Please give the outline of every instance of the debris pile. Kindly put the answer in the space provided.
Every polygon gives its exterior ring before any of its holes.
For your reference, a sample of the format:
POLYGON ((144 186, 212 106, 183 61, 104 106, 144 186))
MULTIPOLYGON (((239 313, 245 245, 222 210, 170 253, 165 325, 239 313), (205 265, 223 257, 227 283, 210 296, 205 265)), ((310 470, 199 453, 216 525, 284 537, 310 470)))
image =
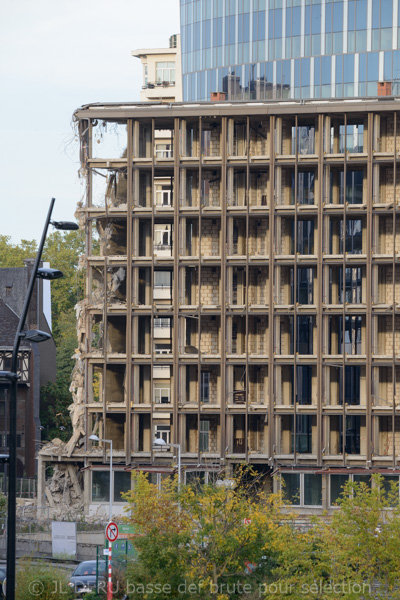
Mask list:
MULTIPOLYGON (((84 501, 82 489, 82 476, 73 464, 67 464, 61 463, 55 464, 52 477, 46 481, 45 494, 50 507, 51 518, 58 520, 74 520, 82 514, 84 507, 84 501)), ((53 446, 56 440, 52 441, 53 446)), ((61 440, 57 441, 62 443, 61 440)))

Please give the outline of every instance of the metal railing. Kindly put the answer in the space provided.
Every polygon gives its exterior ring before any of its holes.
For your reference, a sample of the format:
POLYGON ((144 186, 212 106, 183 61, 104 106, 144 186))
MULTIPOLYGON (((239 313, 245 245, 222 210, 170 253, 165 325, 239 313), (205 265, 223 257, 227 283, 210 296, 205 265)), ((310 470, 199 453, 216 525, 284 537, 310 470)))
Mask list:
MULTIPOLYGON (((36 498, 37 492, 37 484, 35 478, 28 478, 17 478, 16 490, 16 494, 18 498, 36 498)), ((8 477, 5 477, 5 473, 0 473, 0 489, 3 493, 7 495, 8 491, 8 477)))

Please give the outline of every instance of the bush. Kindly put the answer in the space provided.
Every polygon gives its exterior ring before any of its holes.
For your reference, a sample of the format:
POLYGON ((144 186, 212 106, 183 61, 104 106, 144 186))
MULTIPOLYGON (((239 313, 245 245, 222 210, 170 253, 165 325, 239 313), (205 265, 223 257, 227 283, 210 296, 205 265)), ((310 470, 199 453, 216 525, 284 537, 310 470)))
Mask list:
POLYGON ((75 595, 73 590, 68 586, 69 578, 67 574, 60 569, 48 564, 41 562, 26 560, 19 564, 16 576, 16 597, 19 600, 31 600, 34 598, 37 600, 73 600, 75 595))

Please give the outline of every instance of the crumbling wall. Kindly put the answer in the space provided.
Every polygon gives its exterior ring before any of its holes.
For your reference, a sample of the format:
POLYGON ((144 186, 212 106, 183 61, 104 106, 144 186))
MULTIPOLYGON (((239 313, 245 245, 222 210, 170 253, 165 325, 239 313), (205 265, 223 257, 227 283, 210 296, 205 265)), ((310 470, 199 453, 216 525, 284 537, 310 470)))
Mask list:
MULTIPOLYGON (((109 304, 126 303, 126 267, 89 263, 86 256, 82 256, 77 268, 89 271, 87 296, 76 305, 77 335, 78 344, 74 354, 75 364, 69 389, 72 399, 69 408, 73 432, 69 441, 65 443, 57 439, 46 445, 39 453, 43 463, 55 467, 52 476, 43 483, 43 497, 39 499, 40 504, 46 498, 52 518, 60 520, 75 519, 84 512, 83 477, 80 470, 83 465, 83 457, 91 452, 84 449, 85 437, 95 433, 101 435, 102 417, 100 413, 89 415, 87 423, 85 408, 86 372, 84 358, 89 349, 85 346, 91 338, 89 329, 92 322, 88 317, 89 310, 94 308, 101 309, 105 301, 109 304), (81 463, 76 459, 81 456, 81 463)), ((75 215, 81 228, 85 229, 89 221, 91 229, 89 237, 94 245, 86 250, 89 256, 126 256, 127 232, 126 218, 106 215, 94 216, 87 220, 90 203, 80 202, 75 215)), ((108 172, 106 185, 103 189, 102 205, 106 209, 126 210, 127 194, 127 175, 125 169, 108 172)), ((122 327, 116 316, 113 321, 117 349, 120 353, 124 348, 118 334, 118 326, 122 327)), ((89 174, 87 170, 82 170, 81 175, 87 179, 89 174)), ((89 196, 90 191, 87 186, 86 191, 89 196)), ((126 149, 123 154, 126 158, 126 149)))
POLYGON ((82 490, 83 478, 76 465, 61 463, 56 463, 54 469, 52 477, 46 481, 45 490, 45 494, 50 507, 50 517, 54 520, 74 520, 84 511, 84 498, 82 490))

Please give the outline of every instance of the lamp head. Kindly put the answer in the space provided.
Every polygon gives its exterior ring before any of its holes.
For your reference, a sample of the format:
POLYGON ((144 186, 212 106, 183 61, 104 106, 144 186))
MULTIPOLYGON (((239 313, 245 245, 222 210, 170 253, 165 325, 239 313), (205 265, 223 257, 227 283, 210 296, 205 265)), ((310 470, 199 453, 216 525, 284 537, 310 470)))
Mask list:
POLYGON ((51 280, 57 279, 63 277, 63 273, 59 270, 50 268, 43 268, 45 267, 37 269, 36 277, 40 279, 51 280))
POLYGON ((92 434, 88 439, 92 441, 94 441, 99 442, 100 440, 98 436, 94 434, 92 434))
POLYGON ((0 371, 0 383, 16 381, 20 379, 20 375, 18 373, 14 373, 9 371, 0 371))
POLYGON ((52 336, 48 333, 43 331, 37 330, 27 330, 20 333, 21 338, 31 342, 35 342, 38 343, 43 342, 49 340, 52 336))
POLYGON ((154 441, 154 445, 161 446, 165 446, 167 445, 164 439, 160 438, 156 438, 154 441))
POLYGON ((76 230, 80 229, 76 222, 62 221, 51 221, 50 223, 58 230, 64 230, 69 231, 76 230))

